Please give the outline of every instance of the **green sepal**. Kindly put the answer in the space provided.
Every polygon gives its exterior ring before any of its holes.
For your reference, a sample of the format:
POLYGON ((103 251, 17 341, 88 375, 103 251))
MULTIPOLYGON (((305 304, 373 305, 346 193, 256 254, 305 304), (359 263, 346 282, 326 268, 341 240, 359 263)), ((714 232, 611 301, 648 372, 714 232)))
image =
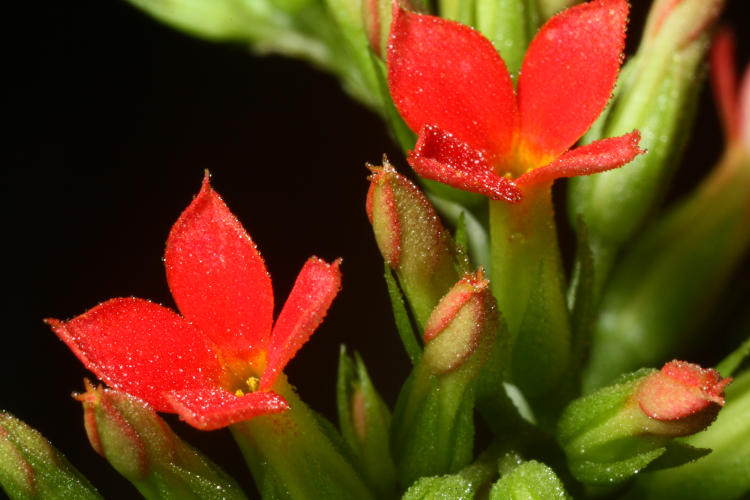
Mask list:
POLYGON ((683 444, 713 450, 708 455, 693 462, 674 468, 639 474, 632 489, 623 497, 628 500, 721 500, 746 498, 750 491, 750 441, 747 437, 750 433, 750 393, 750 370, 740 373, 726 389, 726 404, 713 424, 703 432, 677 440, 683 444))
POLYGON ((664 453, 648 465, 645 470, 648 471, 653 471, 677 467, 697 460, 709 454, 712 450, 705 448, 699 448, 691 446, 680 441, 676 440, 666 444, 664 453))
POLYGON ((553 470, 546 465, 532 460, 521 464, 508 474, 502 476, 492 487, 489 494, 489 500, 563 500, 571 498, 566 492, 562 483, 553 470))
POLYGON ((418 340, 406 307, 403 295, 393 274, 393 271, 386 262, 384 265, 384 275, 390 300, 397 331, 406 352, 413 366, 417 364, 422 355, 422 346, 418 340))
POLYGON ((380 397, 370 379, 363 361, 356 352, 353 359, 347 355, 343 345, 340 352, 337 391, 337 398, 339 421, 342 436, 348 445, 363 476, 380 498, 391 498, 396 490, 396 473, 389 445, 390 419, 390 411, 380 397))
POLYGON ((581 482, 594 485, 606 485, 624 481, 644 470, 651 464, 658 468, 678 465, 701 456, 705 451, 688 448, 675 443, 669 433, 671 422, 661 422, 651 419, 640 410, 637 401, 631 399, 642 380, 656 371, 648 369, 643 369, 622 377, 614 384, 575 401, 567 407, 560 419, 558 427, 558 440, 566 454, 570 471, 581 482))
POLYGON ((55 448, 40 433, 9 413, 0 410, 0 486, 12 500, 50 499, 55 498, 95 499, 102 498, 90 482, 55 448))

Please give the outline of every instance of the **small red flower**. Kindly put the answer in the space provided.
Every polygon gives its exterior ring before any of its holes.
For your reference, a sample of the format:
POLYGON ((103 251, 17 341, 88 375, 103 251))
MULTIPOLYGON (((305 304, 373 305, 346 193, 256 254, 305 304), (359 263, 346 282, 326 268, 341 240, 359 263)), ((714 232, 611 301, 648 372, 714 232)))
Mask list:
POLYGON ((388 83, 395 105, 410 128, 419 134, 415 150, 409 153, 408 161, 419 175, 462 189, 513 202, 521 201, 521 186, 552 181, 557 178, 591 174, 621 166, 643 152, 637 145, 641 135, 636 131, 620 137, 606 139, 568 151, 591 125, 605 107, 614 87, 622 55, 629 6, 626 0, 598 0, 570 8, 551 18, 541 29, 528 48, 518 79, 517 94, 504 62, 490 41, 468 26, 436 17, 417 14, 401 9, 395 1, 388 54, 388 83))
POLYGON ((189 424, 204 430, 215 429, 259 415, 285 411, 290 407, 281 396, 270 390, 283 369, 321 322, 340 287, 339 260, 330 265, 313 256, 306 262, 275 324, 273 320, 273 295, 271 281, 258 250, 248 234, 209 184, 207 174, 199 193, 173 226, 167 241, 165 257, 168 284, 181 315, 149 301, 132 297, 112 299, 67 322, 51 319, 46 320, 53 330, 90 370, 112 387, 145 400, 159 411, 178 413, 189 424))

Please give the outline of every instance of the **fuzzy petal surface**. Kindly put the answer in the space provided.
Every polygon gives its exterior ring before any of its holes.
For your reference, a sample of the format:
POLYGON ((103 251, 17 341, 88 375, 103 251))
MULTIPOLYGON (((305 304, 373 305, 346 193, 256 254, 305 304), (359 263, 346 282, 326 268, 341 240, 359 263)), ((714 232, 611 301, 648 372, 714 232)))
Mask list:
POLYGON ((395 6, 387 58, 389 87, 395 104, 405 121, 413 131, 418 132, 427 124, 434 125, 453 134, 460 140, 485 154, 491 163, 500 160, 512 150, 517 124, 516 101, 512 82, 504 63, 491 43, 478 32, 467 26, 440 18, 412 13, 395 6))
POLYGON ((483 153, 462 141, 452 134, 432 125, 427 125, 422 128, 414 151, 410 152, 407 160, 417 174, 425 178, 444 183, 456 188, 481 194, 497 200, 501 199, 515 203, 521 200, 520 190, 507 178, 497 175, 483 153))
POLYGON ((528 185, 551 181, 558 178, 588 175, 616 168, 633 160, 637 155, 647 153, 638 146, 640 139, 640 134, 637 130, 619 137, 603 139, 571 150, 548 165, 534 169, 519 177, 515 182, 519 185, 528 185))
POLYGON ((159 411, 173 411, 164 396, 168 391, 205 389, 222 384, 223 369, 210 340, 192 325, 171 310, 154 303, 139 298, 116 298, 103 303, 67 322, 51 319, 46 320, 58 337, 65 342, 87 368, 113 388, 143 399, 159 411))
POLYGON ((214 430, 261 415, 279 413, 288 410, 289 406, 283 397, 273 392, 253 392, 242 396, 238 396, 222 389, 213 389, 174 391, 167 396, 171 407, 171 411, 179 414, 182 419, 190 425, 201 430, 214 430))
POLYGON ((595 121, 609 100, 616 80, 624 47, 625 31, 629 8, 627 0, 597 0, 567 9, 550 19, 540 30, 527 50, 518 83, 518 103, 520 118, 521 152, 533 156, 533 163, 544 164, 559 156, 573 145, 595 121))
POLYGON ((247 360, 266 347, 272 326, 273 296, 271 281, 256 246, 235 216, 231 213, 218 194, 212 189, 206 175, 200 192, 174 225, 167 240, 165 262, 168 282, 175 300, 183 316, 208 335, 227 358, 247 360))
POLYGON ((340 260, 330 265, 316 257, 310 257, 300 272, 274 327, 267 355, 267 365, 260 382, 260 390, 266 390, 272 387, 278 376, 286 365, 310 337, 323 320, 333 300, 340 289, 341 275, 339 268, 340 260))

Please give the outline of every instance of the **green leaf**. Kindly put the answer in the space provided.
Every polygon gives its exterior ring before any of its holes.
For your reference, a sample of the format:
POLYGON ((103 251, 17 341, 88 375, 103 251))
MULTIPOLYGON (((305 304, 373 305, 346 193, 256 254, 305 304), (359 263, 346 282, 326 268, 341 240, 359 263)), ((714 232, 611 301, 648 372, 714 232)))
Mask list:
POLYGON ((422 355, 422 347, 418 341, 407 310, 403 296, 391 269, 387 263, 384 266, 385 273, 384 274, 389 296, 398 333, 404 347, 413 365, 417 364, 422 355))

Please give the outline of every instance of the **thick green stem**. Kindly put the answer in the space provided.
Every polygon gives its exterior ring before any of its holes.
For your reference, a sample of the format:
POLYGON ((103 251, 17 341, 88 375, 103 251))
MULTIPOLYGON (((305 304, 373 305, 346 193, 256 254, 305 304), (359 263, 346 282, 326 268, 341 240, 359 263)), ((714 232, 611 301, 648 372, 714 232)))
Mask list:
POLYGON ((523 202, 511 204, 500 201, 490 202, 490 227, 492 258, 492 273, 491 286, 510 331, 512 346, 511 375, 514 382, 531 398, 542 396, 558 386, 570 363, 571 332, 564 291, 565 283, 557 239, 550 188, 550 184, 543 186, 533 186, 525 189, 523 202))
POLYGON ((316 414, 302 402, 282 375, 274 386, 274 390, 286 399, 292 409, 280 414, 260 416, 232 426, 232 432, 251 470, 260 491, 273 491, 282 498, 304 499, 331 498, 351 498, 372 499, 372 494, 353 467, 342 455, 336 445, 331 441, 316 414))

